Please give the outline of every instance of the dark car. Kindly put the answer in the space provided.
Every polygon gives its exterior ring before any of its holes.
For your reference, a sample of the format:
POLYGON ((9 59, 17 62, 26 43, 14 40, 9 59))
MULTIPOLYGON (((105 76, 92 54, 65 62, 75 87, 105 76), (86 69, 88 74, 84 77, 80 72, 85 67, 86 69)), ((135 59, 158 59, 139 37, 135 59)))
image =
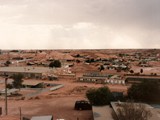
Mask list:
POLYGON ((77 110, 91 110, 92 108, 91 104, 87 101, 83 100, 79 100, 81 101, 77 101, 76 100, 74 109, 77 110))

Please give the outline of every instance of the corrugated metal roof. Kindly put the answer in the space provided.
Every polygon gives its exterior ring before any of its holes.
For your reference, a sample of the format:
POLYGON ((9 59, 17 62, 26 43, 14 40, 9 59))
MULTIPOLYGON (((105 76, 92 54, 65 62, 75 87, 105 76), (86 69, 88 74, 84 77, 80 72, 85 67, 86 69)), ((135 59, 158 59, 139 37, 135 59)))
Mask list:
POLYGON ((36 116, 31 118, 31 120, 52 120, 53 118, 53 116, 51 115, 47 115, 49 116, 36 116))

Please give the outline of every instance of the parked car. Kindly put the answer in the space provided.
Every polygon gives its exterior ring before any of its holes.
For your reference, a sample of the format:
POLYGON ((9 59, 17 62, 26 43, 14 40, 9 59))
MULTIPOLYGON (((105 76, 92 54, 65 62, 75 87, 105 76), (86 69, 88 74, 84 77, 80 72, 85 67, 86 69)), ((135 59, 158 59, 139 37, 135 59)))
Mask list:
POLYGON ((81 101, 77 101, 76 100, 74 109, 77 110, 91 110, 92 108, 91 104, 87 101, 83 100, 79 100, 81 101))

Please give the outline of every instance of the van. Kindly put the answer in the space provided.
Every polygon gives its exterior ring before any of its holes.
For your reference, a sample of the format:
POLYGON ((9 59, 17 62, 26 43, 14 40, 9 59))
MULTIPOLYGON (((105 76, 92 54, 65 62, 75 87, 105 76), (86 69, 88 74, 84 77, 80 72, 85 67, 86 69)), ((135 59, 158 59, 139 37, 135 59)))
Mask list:
POLYGON ((87 101, 83 100, 79 100, 81 101, 77 101, 76 100, 74 109, 77 110, 91 110, 92 108, 91 104, 87 101))

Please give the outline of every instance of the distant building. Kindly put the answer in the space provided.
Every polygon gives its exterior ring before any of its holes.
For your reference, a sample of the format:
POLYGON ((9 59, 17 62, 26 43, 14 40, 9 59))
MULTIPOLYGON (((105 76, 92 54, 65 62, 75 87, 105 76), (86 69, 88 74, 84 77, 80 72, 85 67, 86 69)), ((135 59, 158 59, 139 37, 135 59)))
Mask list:
POLYGON ((125 83, 128 84, 138 84, 142 82, 143 81, 150 81, 157 80, 159 83, 160 86, 160 77, 155 76, 157 77, 149 76, 127 76, 125 80, 125 83))
POLYGON ((47 67, 1 67, 0 70, 0 75, 4 76, 2 75, 8 75, 10 77, 14 75, 15 74, 20 74, 18 73, 22 74, 25 78, 32 78, 41 79, 43 75, 43 73, 45 73, 53 71, 55 69, 50 69, 47 67))
POLYGON ((107 84, 125 84, 125 81, 119 77, 116 76, 118 75, 112 75, 99 73, 95 72, 96 73, 92 72, 94 73, 87 73, 83 75, 83 76, 78 78, 78 81, 81 82, 88 82, 92 83, 107 84))
POLYGON ((88 72, 90 73, 85 73, 83 76, 78 78, 78 81, 82 82, 86 82, 97 83, 105 83, 106 78, 108 78, 108 74, 104 74, 97 72, 88 72))

